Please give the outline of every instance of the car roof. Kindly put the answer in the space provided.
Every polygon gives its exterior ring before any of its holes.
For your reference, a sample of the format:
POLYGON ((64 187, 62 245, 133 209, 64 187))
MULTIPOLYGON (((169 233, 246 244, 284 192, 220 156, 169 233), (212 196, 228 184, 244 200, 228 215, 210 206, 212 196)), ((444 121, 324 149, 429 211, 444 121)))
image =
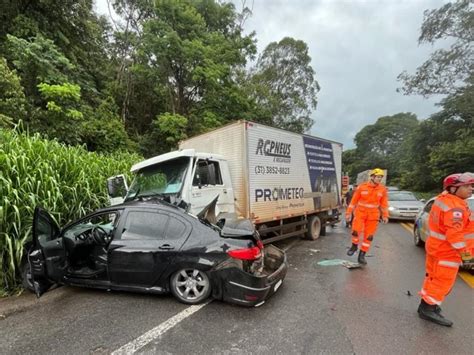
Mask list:
POLYGON ((186 214, 186 212, 181 208, 177 206, 157 198, 151 198, 153 199, 141 200, 136 200, 130 201, 117 205, 110 206, 98 209, 94 212, 102 212, 113 211, 119 209, 123 209, 136 207, 145 208, 157 209, 173 211, 180 213, 186 214))

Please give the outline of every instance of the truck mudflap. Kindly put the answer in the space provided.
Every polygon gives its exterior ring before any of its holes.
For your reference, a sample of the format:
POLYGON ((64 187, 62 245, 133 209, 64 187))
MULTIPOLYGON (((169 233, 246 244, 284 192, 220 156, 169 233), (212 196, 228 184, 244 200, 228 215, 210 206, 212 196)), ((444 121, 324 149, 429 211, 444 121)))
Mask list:
POLYGON ((261 305, 279 289, 282 284, 287 272, 288 266, 287 258, 285 252, 272 245, 266 245, 264 251, 264 266, 262 271, 251 274, 244 271, 238 268, 232 268, 221 270, 222 284, 222 299, 225 301, 245 306, 257 306, 261 305))

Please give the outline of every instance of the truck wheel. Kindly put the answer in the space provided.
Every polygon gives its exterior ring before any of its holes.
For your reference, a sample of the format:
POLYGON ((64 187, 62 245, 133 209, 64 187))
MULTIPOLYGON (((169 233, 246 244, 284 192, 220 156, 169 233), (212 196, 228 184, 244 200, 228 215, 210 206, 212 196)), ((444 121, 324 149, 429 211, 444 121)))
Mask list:
POLYGON ((314 240, 318 239, 321 234, 322 228, 321 220, 318 216, 314 215, 309 218, 308 223, 306 235, 306 239, 310 240, 314 240))
POLYGON ((322 236, 325 236, 326 234, 326 225, 322 226, 321 227, 320 235, 322 236))

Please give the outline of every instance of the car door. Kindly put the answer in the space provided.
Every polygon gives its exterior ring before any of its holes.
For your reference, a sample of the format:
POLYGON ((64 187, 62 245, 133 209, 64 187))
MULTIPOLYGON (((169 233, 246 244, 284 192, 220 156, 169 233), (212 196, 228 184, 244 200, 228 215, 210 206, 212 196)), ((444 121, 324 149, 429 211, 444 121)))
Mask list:
POLYGON ((125 213, 118 226, 118 233, 109 246, 108 253, 108 266, 110 279, 113 284, 122 285, 132 285, 150 287, 154 286, 180 249, 189 234, 191 229, 189 223, 174 216, 170 216, 170 212, 157 209, 149 209, 129 208, 125 213))
POLYGON ((31 270, 31 274, 35 291, 38 297, 45 292, 52 282, 60 282, 65 273, 66 263, 66 255, 61 236, 61 232, 57 224, 47 211, 37 206, 34 211, 33 226, 33 246, 28 255, 28 260, 31 270))

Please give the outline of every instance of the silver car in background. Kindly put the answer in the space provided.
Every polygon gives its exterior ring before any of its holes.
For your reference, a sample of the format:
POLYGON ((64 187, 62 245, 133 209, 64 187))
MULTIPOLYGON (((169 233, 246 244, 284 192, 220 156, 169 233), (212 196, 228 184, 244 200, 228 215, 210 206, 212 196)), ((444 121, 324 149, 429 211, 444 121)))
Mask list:
POLYGON ((389 219, 396 220, 403 220, 414 221, 419 212, 421 211, 424 205, 424 200, 418 200, 412 192, 408 191, 388 191, 388 201, 389 219))
MULTIPOLYGON (((435 198, 430 198, 426 203, 422 210, 418 215, 415 221, 413 233, 414 233, 414 241, 415 245, 420 247, 424 246, 424 245, 429 233, 429 229, 428 220, 429 214, 434 202, 435 198)), ((467 200, 470 211, 474 211, 474 195, 467 200)))

